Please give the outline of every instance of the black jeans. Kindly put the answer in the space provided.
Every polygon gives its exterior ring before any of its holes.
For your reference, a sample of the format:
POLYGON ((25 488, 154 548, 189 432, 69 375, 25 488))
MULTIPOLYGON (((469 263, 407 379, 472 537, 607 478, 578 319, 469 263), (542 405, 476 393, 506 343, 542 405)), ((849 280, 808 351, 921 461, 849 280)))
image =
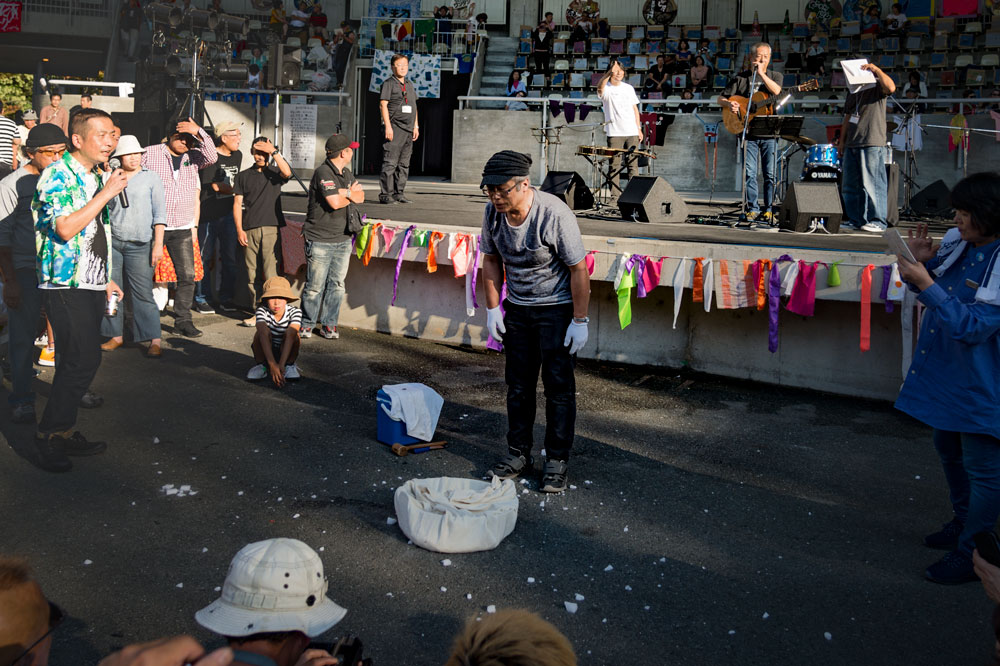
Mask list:
POLYGON ((56 341, 55 371, 47 404, 38 426, 39 433, 48 434, 69 430, 76 424, 77 410, 81 399, 89 388, 102 361, 100 327, 106 305, 106 293, 102 291, 79 289, 42 289, 42 301, 56 341))
POLYGON ((192 230, 167 231, 164 234, 164 246, 167 250, 173 263, 177 279, 174 300, 175 323, 191 322, 192 318, 191 309, 193 303, 195 291, 195 269, 192 230))
POLYGON ((503 339, 506 362, 505 376, 507 385, 508 447, 512 454, 530 456, 533 445, 532 440, 536 406, 536 387, 540 369, 546 400, 546 431, 544 444, 548 459, 567 461, 573 443, 576 411, 574 365, 575 361, 564 344, 565 335, 573 315, 573 304, 549 306, 519 306, 506 301, 505 306, 505 332, 503 339))
POLYGON ((536 52, 533 53, 535 66, 533 73, 535 74, 542 73, 545 77, 549 77, 551 72, 550 67, 551 53, 547 52, 536 52))

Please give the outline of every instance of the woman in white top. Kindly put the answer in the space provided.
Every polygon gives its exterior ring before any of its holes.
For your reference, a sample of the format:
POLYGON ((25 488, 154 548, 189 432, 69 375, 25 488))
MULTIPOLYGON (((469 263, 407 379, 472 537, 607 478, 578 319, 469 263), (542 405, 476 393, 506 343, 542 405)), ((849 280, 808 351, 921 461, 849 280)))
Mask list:
POLYGON ((913 71, 908 76, 908 80, 904 87, 903 94, 905 95, 909 90, 913 89, 917 91, 919 97, 924 98, 928 98, 928 90, 926 84, 923 80, 921 75, 917 72, 913 71))
MULTIPOLYGON (((605 128, 610 148, 638 148, 643 139, 639 114, 639 100, 633 87, 624 82, 625 71, 617 59, 613 58, 609 68, 598 83, 598 95, 602 100, 606 124, 605 128)), ((632 160, 628 168, 628 178, 634 177, 638 172, 636 160, 632 160)), ((618 170, 619 158, 612 159, 612 170, 618 170)))

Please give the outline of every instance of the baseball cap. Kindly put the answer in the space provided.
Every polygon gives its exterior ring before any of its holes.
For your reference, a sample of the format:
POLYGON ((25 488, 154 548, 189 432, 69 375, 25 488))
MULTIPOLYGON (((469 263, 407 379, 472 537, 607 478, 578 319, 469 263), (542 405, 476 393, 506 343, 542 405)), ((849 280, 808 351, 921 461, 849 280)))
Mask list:
POLYGON ((327 140, 325 146, 326 152, 339 152, 349 147, 356 150, 360 145, 359 143, 350 139, 344 135, 338 134, 332 134, 327 140))
POLYGON ((38 121, 38 116, 34 110, 26 110, 22 116, 22 120, 33 120, 38 121))
POLYGON ((69 140, 58 125, 50 123, 42 123, 29 130, 28 136, 25 142, 25 147, 29 149, 37 148, 61 143, 69 146, 69 140))
POLYGON ((220 136, 227 132, 238 130, 242 127, 243 123, 239 123, 230 121, 225 121, 216 124, 213 129, 215 136, 219 137, 220 136))
POLYGON ((229 637, 239 637, 262 633, 299 631, 312 638, 323 634, 343 619, 348 611, 327 597, 328 584, 319 555, 304 542, 288 538, 276 538, 250 544, 241 549, 232 560, 222 590, 221 597, 196 613, 195 618, 200 625, 217 634, 229 637))

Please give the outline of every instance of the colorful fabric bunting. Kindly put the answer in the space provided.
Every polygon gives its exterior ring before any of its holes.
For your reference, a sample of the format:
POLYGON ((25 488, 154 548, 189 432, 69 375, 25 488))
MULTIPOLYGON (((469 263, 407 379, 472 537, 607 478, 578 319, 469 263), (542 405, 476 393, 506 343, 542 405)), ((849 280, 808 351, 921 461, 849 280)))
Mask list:
POLYGON ((860 293, 861 307, 860 338, 860 351, 865 352, 870 351, 871 323, 871 314, 870 310, 871 302, 871 298, 872 278, 871 274, 875 267, 874 265, 870 264, 863 268, 861 275, 861 295, 860 293))
POLYGON ((391 301, 391 305, 395 304, 397 294, 399 275, 404 258, 404 254, 409 244, 412 235, 415 229, 415 225, 411 225, 406 230, 403 237, 400 248, 398 252, 393 285, 393 295, 391 301))

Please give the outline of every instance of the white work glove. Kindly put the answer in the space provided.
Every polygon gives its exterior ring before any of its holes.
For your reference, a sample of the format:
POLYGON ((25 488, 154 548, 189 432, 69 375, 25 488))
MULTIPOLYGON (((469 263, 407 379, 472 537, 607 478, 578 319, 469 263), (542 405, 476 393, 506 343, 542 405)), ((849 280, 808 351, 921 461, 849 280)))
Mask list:
POLYGON ((586 343, 588 339, 588 324, 574 321, 572 321, 567 329, 564 341, 564 346, 570 347, 569 354, 576 354, 586 343))
POLYGON ((487 329, 491 336, 497 341, 501 341, 506 331, 500 306, 487 309, 487 329))

